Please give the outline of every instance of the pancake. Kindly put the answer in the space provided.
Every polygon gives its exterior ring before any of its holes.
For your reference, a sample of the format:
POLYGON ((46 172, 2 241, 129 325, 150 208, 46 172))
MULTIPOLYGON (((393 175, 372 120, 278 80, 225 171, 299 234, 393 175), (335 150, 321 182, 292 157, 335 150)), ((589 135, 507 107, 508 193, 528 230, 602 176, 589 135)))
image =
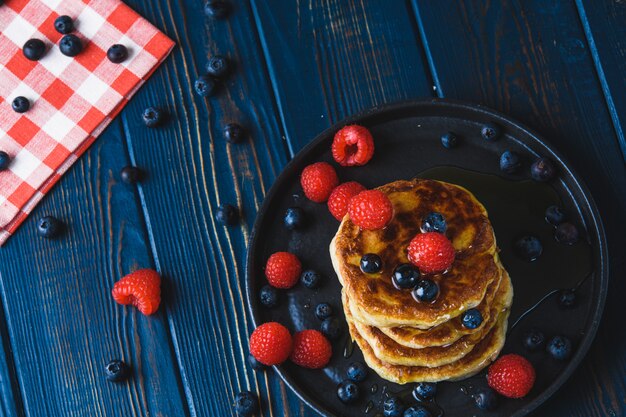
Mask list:
POLYGON ((396 181, 378 188, 390 198, 394 208, 394 215, 389 225, 381 230, 362 230, 351 222, 348 216, 344 218, 330 246, 331 258, 336 272, 349 298, 355 318, 362 323, 377 327, 409 326, 421 329, 429 329, 458 316, 468 309, 478 306, 485 297, 488 287, 500 277, 500 269, 495 258, 497 251, 495 237, 484 206, 468 191, 460 186, 433 180, 416 179, 409 181, 396 181), (427 276, 439 284, 440 292, 434 303, 421 303, 416 301, 408 290, 398 290, 392 285, 391 274, 397 265, 408 262, 406 248, 413 237, 419 232, 422 219, 429 213, 434 211, 443 214, 448 224, 446 235, 451 241, 456 251, 455 261, 446 275, 436 274, 427 276), (383 262, 382 272, 374 274, 364 274, 359 267, 360 258, 367 253, 379 254, 383 262))

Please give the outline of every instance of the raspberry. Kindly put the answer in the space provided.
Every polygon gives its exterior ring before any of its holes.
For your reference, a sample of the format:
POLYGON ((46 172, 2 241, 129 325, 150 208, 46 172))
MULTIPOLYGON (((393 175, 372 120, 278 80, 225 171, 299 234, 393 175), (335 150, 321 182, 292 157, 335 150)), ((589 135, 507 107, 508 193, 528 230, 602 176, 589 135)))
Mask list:
POLYGON ((341 221, 348 211, 348 206, 351 199, 353 197, 366 189, 366 188, 357 182, 351 181, 353 182, 347 182, 336 187, 332 192, 328 200, 328 207, 330 212, 337 220, 341 221))
POLYGON ((419 233, 412 239, 408 247, 408 258, 410 262, 417 266, 422 273, 431 273, 442 272, 448 269, 453 263, 455 256, 455 251, 450 241, 443 234, 436 232, 419 233))
POLYGON ((489 386, 502 395, 509 398, 521 398, 528 394, 535 382, 535 371, 531 363, 523 357, 515 354, 509 354, 501 357, 489 367, 487 378, 489 386))
POLYGON ((320 203, 327 201, 332 191, 339 183, 337 175, 334 168, 329 164, 325 162, 317 162, 304 168, 301 175, 301 185, 306 196, 306 197, 315 202, 320 203))
POLYGON ((281 288, 285 289, 293 287, 297 283, 301 273, 302 266, 298 258, 293 254, 286 252, 276 252, 270 256, 267 262, 265 270, 265 274, 268 280, 269 284, 276 288, 281 288))
POLYGON ((257 361, 269 366, 279 364, 285 361, 289 356, 292 350, 292 338, 290 333, 287 328, 280 324, 275 322, 270 322, 261 325, 254 330, 250 337, 249 343, 250 345, 250 352, 257 361))
POLYGON ((316 369, 322 368, 328 364, 332 355, 332 348, 330 343, 322 333, 316 330, 305 330, 295 334, 293 340, 293 349, 290 358, 296 364, 305 368, 316 369))
POLYGON ((372 136, 368 129, 362 126, 356 125, 349 125, 339 130, 334 137, 332 147, 332 153, 334 160, 342 166, 358 166, 365 165, 372 157, 374 153, 374 141, 372 136))
POLYGON ((143 315, 150 315, 156 312, 159 306, 161 298, 160 297, 161 292, 160 287, 161 280, 159 274, 155 271, 151 269, 141 269, 127 275, 117 282, 116 282, 112 291, 112 296, 117 303, 124 305, 133 304, 143 315))
POLYGON ((391 219, 393 215, 393 205, 387 196, 379 190, 363 191, 351 199, 349 203, 348 212, 353 223, 362 228, 368 230, 373 230, 383 228, 391 219))

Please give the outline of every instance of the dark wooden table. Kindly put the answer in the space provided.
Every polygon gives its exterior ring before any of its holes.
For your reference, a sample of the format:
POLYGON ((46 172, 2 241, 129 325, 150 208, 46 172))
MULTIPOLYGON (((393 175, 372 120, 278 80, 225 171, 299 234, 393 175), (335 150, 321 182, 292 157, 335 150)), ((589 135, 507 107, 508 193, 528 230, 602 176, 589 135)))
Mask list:
POLYGON ((603 216, 610 245, 612 277, 605 314, 593 348, 574 376, 535 416, 626 416, 626 337, 623 305, 626 294, 626 166, 626 0, 421 1, 385 0, 238 0, 228 20, 212 22, 203 16, 202 1, 130 0, 129 4, 177 41, 177 49, 161 68, 0 251, 0 335, 0 416, 228 416, 235 393, 246 388, 259 392, 264 403, 263 416, 315 415, 272 373, 253 373, 246 361, 250 325, 244 295, 244 262, 250 230, 263 197, 287 161, 319 132, 345 116, 378 104, 423 97, 448 97, 484 104, 517 118, 544 135, 568 160, 590 187, 603 216), (136 267, 156 267, 165 277, 163 305, 157 315, 147 318, 110 300, 112 283, 136 267), (236 61, 236 71, 215 97, 205 100, 192 93, 192 82, 203 70, 208 57, 219 52, 236 61), (36 235, 36 220, 47 213, 57 216, 69 223, 69 234, 53 242, 36 235), (103 364, 116 356, 134 365, 133 381, 118 386, 104 381, 103 364), (216 207, 225 202, 239 205, 245 214, 241 227, 223 228, 214 221, 216 207), (146 129, 139 116, 148 105, 165 106, 172 116, 162 129, 146 129), (221 133, 224 125, 235 120, 244 124, 250 131, 249 143, 228 146, 221 133), (131 163, 145 169, 149 177, 137 188, 119 181, 120 169, 131 163))

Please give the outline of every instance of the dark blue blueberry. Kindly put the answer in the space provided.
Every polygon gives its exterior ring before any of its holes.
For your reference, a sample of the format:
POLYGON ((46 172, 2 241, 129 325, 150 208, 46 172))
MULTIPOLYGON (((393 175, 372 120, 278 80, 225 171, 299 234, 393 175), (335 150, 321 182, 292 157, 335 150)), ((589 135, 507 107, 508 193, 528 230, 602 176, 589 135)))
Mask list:
POLYGON ((526 349, 530 351, 535 351, 539 350, 543 348, 545 344, 545 337, 544 333, 536 329, 531 329, 525 333, 523 337, 523 344, 526 349))
POLYGON ((478 391, 474 396, 475 403, 478 408, 485 410, 493 410, 497 407, 498 399, 497 394, 490 388, 485 388, 478 391))
POLYGON ((24 113, 30 109, 30 103, 28 99, 22 96, 19 96, 14 98, 12 102, 12 108, 15 112, 20 113, 24 113))
POLYGON ((512 174, 519 170, 521 166, 521 159, 519 155, 515 152, 510 151, 506 150, 508 151, 503 152, 500 158, 500 170, 508 174, 512 174))
POLYGON ((270 285, 266 284, 260 289, 259 296, 260 301, 262 305, 268 308, 273 308, 277 306, 280 298, 278 290, 270 285))
POLYGON ((458 143, 458 139, 456 135, 451 132, 449 132, 441 136, 441 142, 444 147, 448 149, 450 149, 456 147, 458 143))
POLYGON ((214 80, 210 76, 203 75, 198 78, 194 83, 194 89, 197 94, 202 97, 206 97, 212 95, 216 89, 216 85, 214 80))
POLYGON ((349 380, 344 380, 338 385, 337 390, 337 396, 342 402, 347 404, 355 402, 359 397, 359 389, 357 385, 353 381, 349 380))
POLYGON ((148 107, 143 111, 142 115, 142 119, 146 127, 154 127, 160 124, 164 117, 164 113, 161 109, 153 107, 148 107))
POLYGON ((242 142, 245 137, 245 132, 244 128, 240 125, 236 123, 230 123, 224 127, 223 131, 225 139, 230 143, 238 143, 242 142))
POLYGON ((554 336, 548 343, 546 349, 549 354, 554 358, 558 360, 565 360, 571 356, 572 350, 572 343, 567 337, 563 336, 554 336))
POLYGON ((555 167, 549 159, 545 158, 539 158, 532 164, 530 170, 531 178, 537 181, 544 182, 548 181, 554 177, 555 173, 555 167))
POLYGON ((57 32, 65 35, 71 33, 74 29, 74 24, 72 18, 66 15, 63 15, 56 18, 54 22, 54 26, 57 32))
POLYGON ((576 294, 574 290, 570 289, 561 290, 558 294, 558 303, 561 308, 566 309, 573 308, 576 304, 576 294))
POLYGON ((486 123, 481 129, 481 135, 485 140, 492 141, 499 139, 500 135, 500 128, 496 125, 492 123, 486 123))
POLYGON ((472 308, 463 313, 462 318, 462 322, 463 326, 469 329, 475 329, 479 327, 483 322, 483 318, 481 313, 478 309, 472 308))
POLYGON ((439 292, 439 288, 437 284, 433 281, 429 279, 424 279, 419 281, 413 291, 413 295, 415 299, 421 302, 430 302, 434 300, 437 296, 439 292))
POLYGON ((287 229, 292 230, 298 229, 302 228, 305 224, 306 217, 303 209, 299 207, 291 207, 286 210, 284 218, 284 224, 287 229))
POLYGON ((216 218, 217 222, 223 225, 233 225, 238 223, 239 219, 239 212, 237 208, 232 205, 228 204, 224 204, 219 206, 216 212, 216 218))
POLYGON ((403 414, 403 417, 432 417, 432 415, 428 409, 423 406, 419 405, 414 405, 405 410, 403 414))
POLYGON ((211 75, 218 78, 225 76, 230 71, 228 59, 224 56, 216 55, 209 59, 208 64, 207 62, 206 68, 207 72, 211 75))
POLYGON ((126 60, 128 56, 128 51, 125 45, 118 44, 113 44, 107 51, 107 57, 111 62, 116 63, 120 63, 126 60))
POLYGON ((522 237, 515 242, 514 248, 519 257, 528 261, 534 261, 541 255, 543 251, 543 247, 541 241, 536 236, 528 235, 522 237))
POLYGON ((105 369, 105 375, 107 380, 113 382, 121 382, 127 379, 130 375, 130 367, 124 362, 120 360, 115 359, 106 364, 105 369))
POLYGON ((360 261, 360 266, 361 270, 365 273, 375 273, 379 272, 382 268, 382 259, 377 255, 372 253, 363 255, 360 261))
POLYGON ((431 399, 435 396, 437 391, 437 387, 436 383, 419 382, 413 389, 412 394, 415 399, 419 401, 423 401, 431 399))
POLYGON ((81 53, 83 49, 83 45, 81 39, 75 35, 69 34, 62 37, 60 41, 59 46, 61 53, 69 57, 74 57, 81 53))
POLYGON ((11 161, 11 158, 8 153, 4 152, 5 151, 0 151, 0 171, 6 170, 9 166, 11 161))
POLYGON ((257 395, 255 393, 248 391, 242 391, 235 396, 234 403, 234 408, 237 415, 243 417, 250 417, 257 413, 259 409, 259 404, 257 395))
POLYGON ((396 397, 388 397, 383 403, 383 412, 385 417, 401 417, 405 408, 404 404, 400 398, 396 397))
POLYGON ((342 331, 340 322, 337 318, 333 317, 329 317, 324 320, 321 325, 321 332, 329 338, 333 340, 338 338, 340 336, 342 331))
POLYGON ((248 361, 251 367, 256 371, 263 371, 267 369, 267 366, 258 361, 252 354, 248 354, 248 361))
POLYGON ((545 220, 550 224, 554 226, 558 226, 560 224, 566 219, 567 215, 564 209, 556 205, 552 205, 547 208, 545 214, 545 220))
POLYGON ((361 382, 365 380, 368 374, 368 368, 361 362, 352 362, 347 369, 347 377, 351 380, 355 382, 361 382))
POLYGON ((63 230, 63 223, 59 220, 52 216, 45 216, 38 221, 37 225, 37 229, 40 236, 47 238, 54 238, 58 236, 63 230))
POLYGON ((395 286, 400 289, 409 289, 413 288, 417 285, 420 275, 418 269, 411 264, 405 263, 397 266, 394 271, 392 277, 392 281, 395 286))
POLYGON ((320 320, 324 320, 332 316, 333 314, 333 310, 332 306, 328 303, 322 302, 324 303, 320 303, 316 306, 315 313, 316 317, 320 320))
POLYGON ((125 166, 120 172, 120 177, 123 182, 131 185, 137 183, 141 178, 141 171, 139 168, 131 166, 125 166))
POLYGON ((221 0, 209 0, 205 5, 204 10, 207 17, 218 19, 221 19, 227 16, 230 10, 230 6, 228 2, 221 0))
POLYGON ((580 235, 577 227, 573 224, 568 222, 564 222, 557 226, 554 235, 557 242, 568 245, 571 245, 578 242, 580 235))
POLYGON ((425 233, 428 232, 434 232, 445 233, 447 226, 446 220, 442 214, 437 212, 432 212, 426 215, 422 221, 421 227, 421 231, 425 233))
POLYGON ((313 270, 305 270, 301 275, 300 279, 303 285, 309 289, 313 289, 318 288, 322 280, 321 275, 317 271, 313 270))
POLYGON ((28 59, 32 61, 37 61, 42 58, 46 51, 46 45, 42 40, 38 39, 30 39, 24 44, 23 49, 23 55, 28 59))

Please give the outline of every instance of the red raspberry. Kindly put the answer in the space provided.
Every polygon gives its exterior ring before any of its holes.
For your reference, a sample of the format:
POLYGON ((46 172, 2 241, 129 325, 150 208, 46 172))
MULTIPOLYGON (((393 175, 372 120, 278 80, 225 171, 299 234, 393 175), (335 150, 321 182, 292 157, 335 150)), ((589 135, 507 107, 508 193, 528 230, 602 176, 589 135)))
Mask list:
POLYGON ((304 330, 294 335, 293 342, 293 349, 290 358, 296 364, 305 368, 316 369, 322 368, 328 364, 332 355, 332 348, 330 343, 322 333, 316 330, 304 330))
POLYGON ((249 343, 250 347, 250 352, 256 360, 268 366, 280 364, 288 358, 292 350, 292 338, 288 329, 282 325, 276 322, 270 322, 261 325, 254 330, 250 337, 249 343))
POLYGON ((366 190, 365 187, 357 182, 351 181, 353 182, 347 182, 336 187, 332 192, 328 200, 328 207, 330 212, 337 220, 341 221, 348 211, 348 206, 351 199, 362 191, 366 190))
POLYGON ((161 293, 160 286, 161 280, 159 274, 155 271, 151 269, 141 269, 125 276, 122 279, 115 283, 112 292, 112 296, 117 303, 124 305, 133 304, 143 315, 150 315, 156 312, 159 306, 161 298, 161 293))
POLYGON ((358 166, 365 165, 372 157, 374 153, 374 141, 372 136, 368 129, 362 126, 356 125, 349 125, 339 130, 334 137, 332 147, 332 154, 335 161, 343 166, 358 166))
POLYGON ((265 274, 268 280, 269 284, 276 288, 281 288, 285 289, 293 287, 297 283, 301 273, 302 266, 298 258, 294 255, 288 252, 277 252, 272 254, 266 263, 265 274))
POLYGON ((304 168, 301 175, 301 185, 306 196, 306 197, 315 202, 320 203, 326 202, 332 191, 339 183, 338 177, 334 168, 329 164, 325 162, 317 162, 304 168))
POLYGON ((523 357, 515 354, 509 354, 501 357, 489 367, 487 378, 489 386, 502 395, 509 398, 521 398, 528 394, 535 382, 535 371, 531 363, 523 357))
POLYGON ((436 232, 419 233, 412 239, 408 247, 408 257, 409 261, 418 267, 421 273, 430 273, 443 272, 451 266, 455 257, 455 250, 450 241, 443 234, 436 232))
POLYGON ((391 219, 393 215, 393 205, 387 196, 382 192, 378 190, 367 190, 360 193, 352 198, 349 203, 348 212, 353 223, 362 228, 368 230, 373 230, 383 228, 391 219))

